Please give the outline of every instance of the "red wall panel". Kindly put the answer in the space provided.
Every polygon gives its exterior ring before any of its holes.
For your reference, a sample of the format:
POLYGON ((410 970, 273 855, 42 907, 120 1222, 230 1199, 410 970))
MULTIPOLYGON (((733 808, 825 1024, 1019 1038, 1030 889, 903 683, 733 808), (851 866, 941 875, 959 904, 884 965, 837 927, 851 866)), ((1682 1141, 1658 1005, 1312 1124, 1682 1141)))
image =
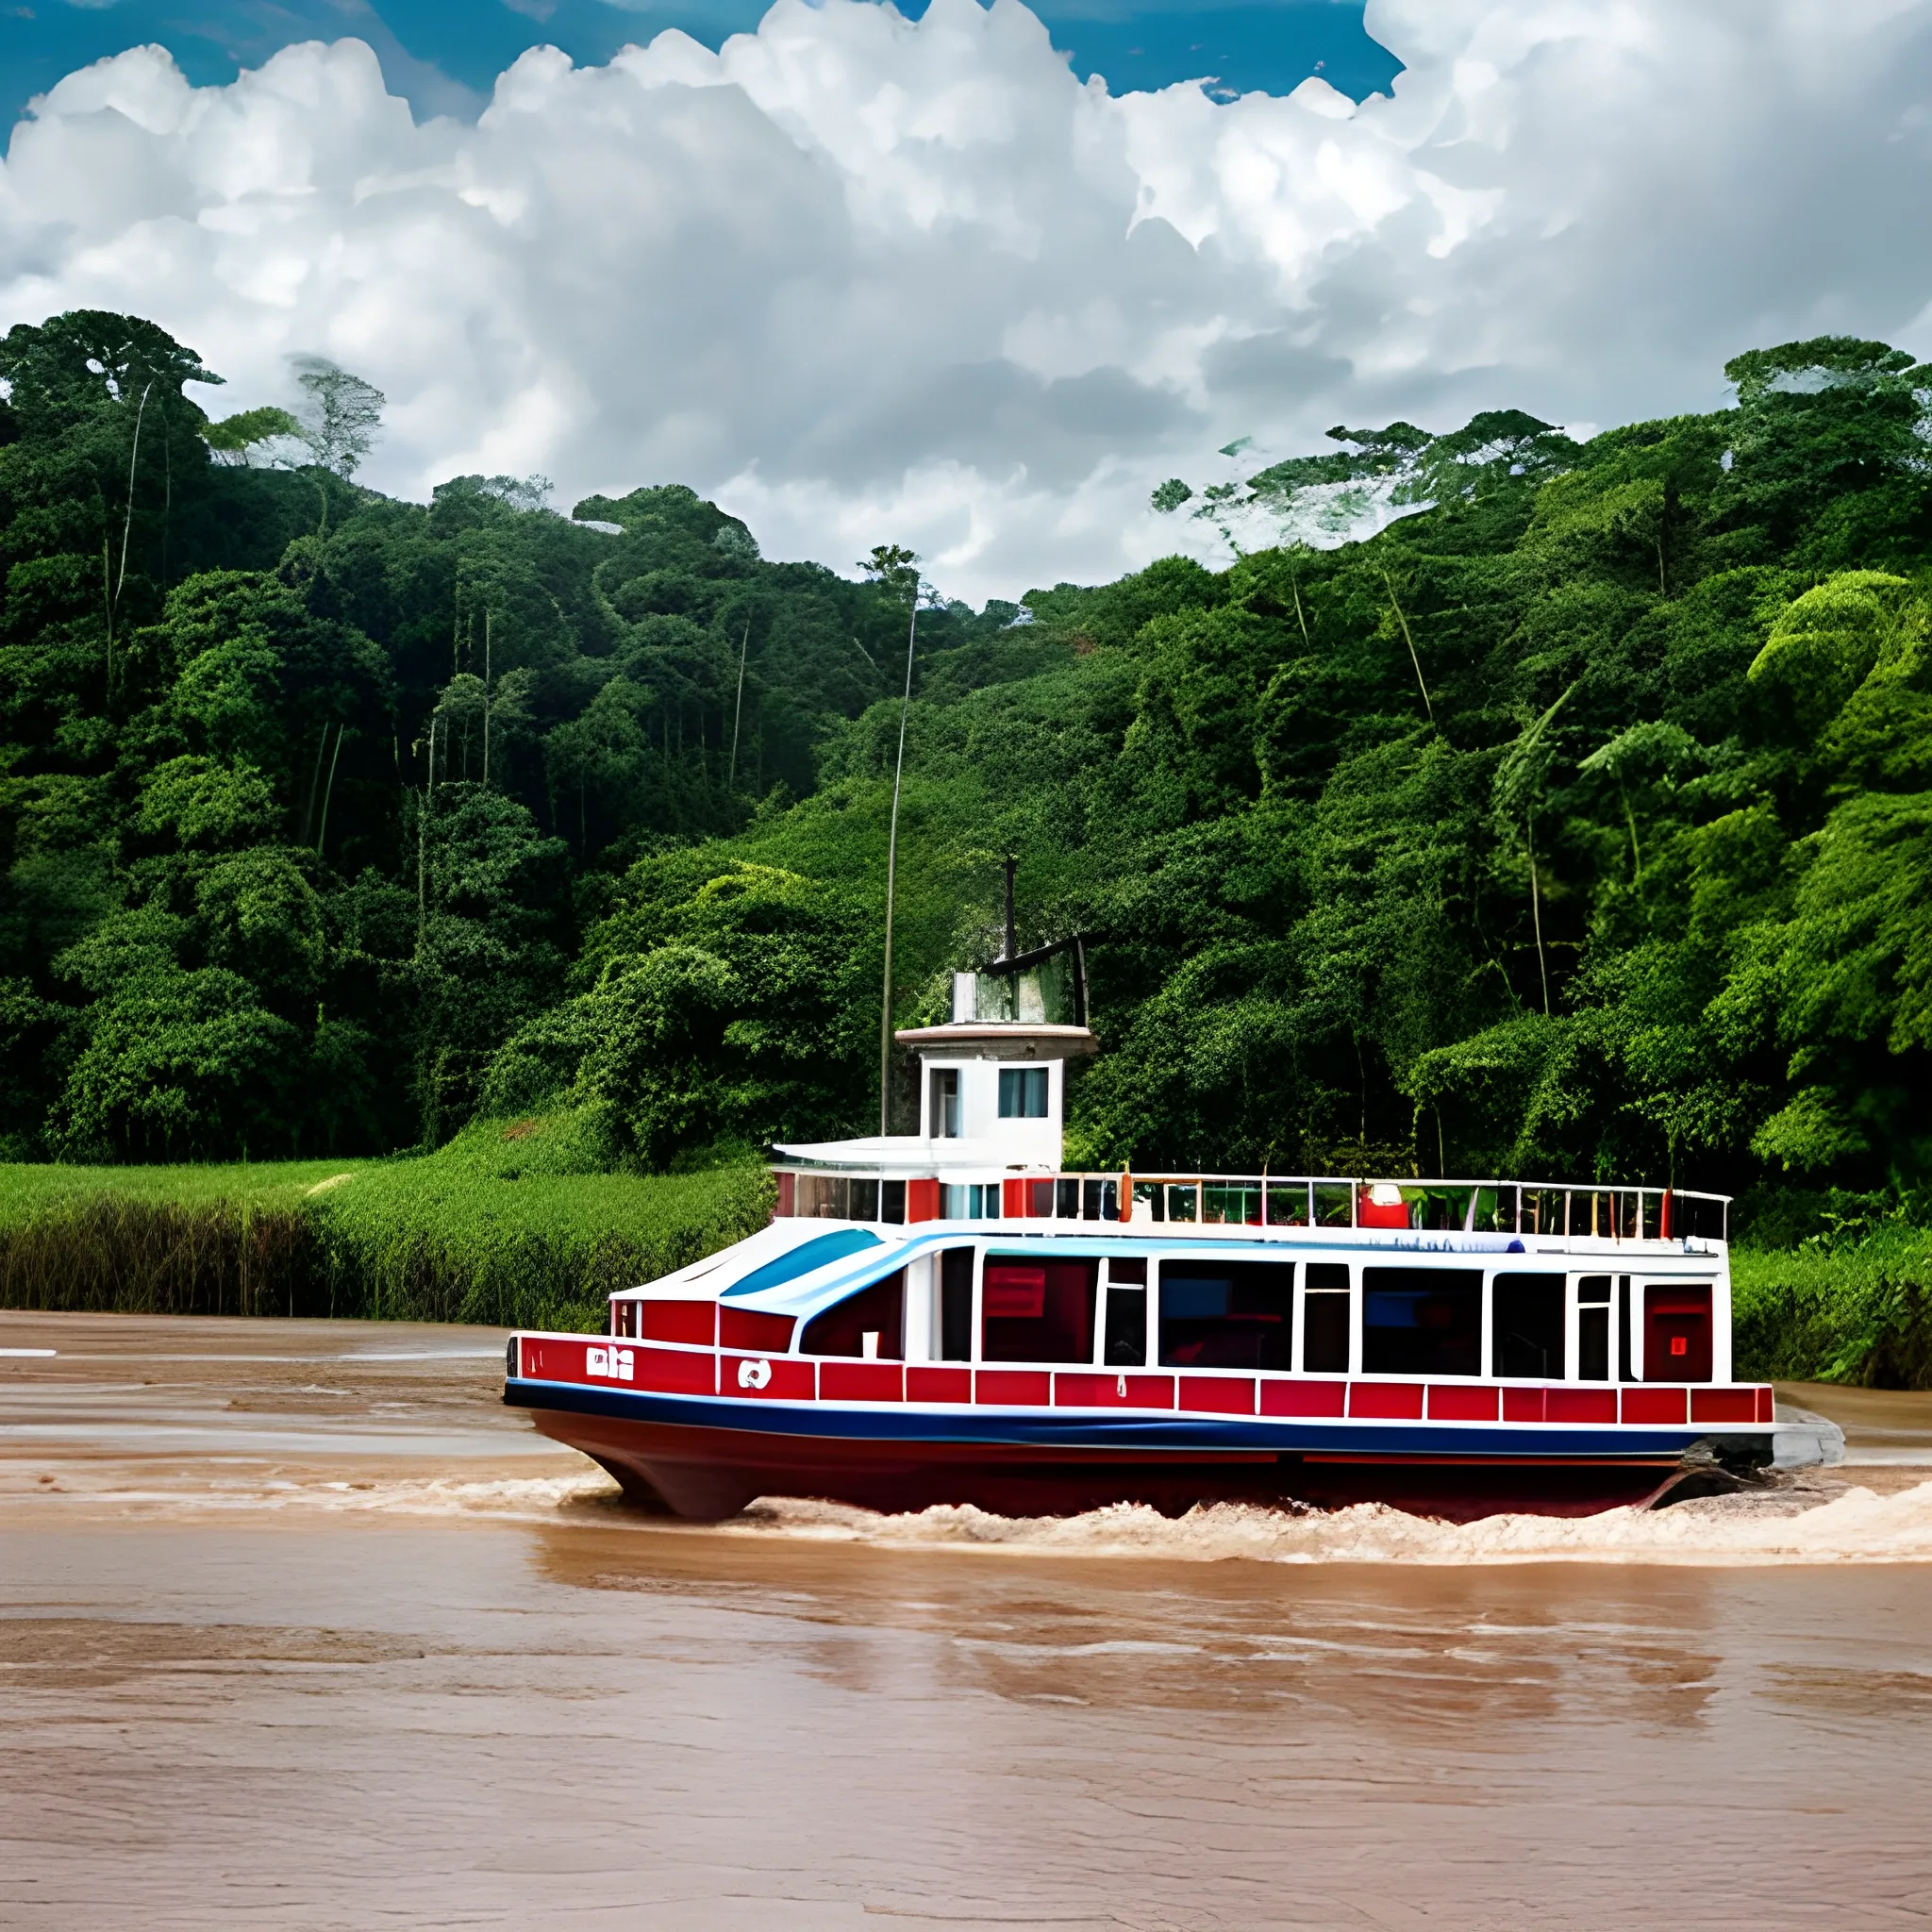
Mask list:
POLYGON ((1420 1419, 1424 1412, 1424 1384, 1357 1382, 1351 1385, 1349 1413, 1352 1417, 1381 1419, 1420 1419))
POLYGON ((1290 1417, 1341 1417, 1345 1412, 1346 1384, 1340 1381, 1307 1381, 1262 1379, 1259 1391, 1260 1412, 1264 1415, 1290 1417))
POLYGON ((1255 1414, 1255 1381, 1249 1378, 1195 1376, 1182 1376, 1179 1380, 1178 1407, 1184 1410, 1246 1415, 1255 1414))
POLYGON ((1690 1391, 1691 1420, 1695 1423, 1754 1423, 1757 1419, 1757 1390, 1747 1389, 1699 1389, 1690 1391))
POLYGON ((844 1359, 825 1359, 819 1363, 819 1395, 821 1400, 895 1402, 903 1400, 903 1373, 900 1363, 844 1359))
POLYGON ((661 1392, 712 1394, 715 1390, 716 1358, 712 1354, 641 1347, 635 1352, 636 1387, 661 1392))
POLYGON ((814 1364, 808 1360, 726 1355, 720 1357, 719 1392, 726 1396, 775 1400, 808 1401, 814 1398, 815 1387, 814 1364))
POLYGON ((1618 1392, 1611 1389, 1552 1388, 1546 1391, 1545 1420, 1551 1423, 1580 1424, 1614 1424, 1617 1419, 1618 1392))
POLYGON ((1507 1422, 1541 1423, 1545 1418, 1545 1391, 1540 1387, 1504 1388, 1503 1392, 1503 1421, 1507 1422))
POLYGON ((1162 1375, 1058 1372, 1054 1379, 1054 1399, 1058 1406, 1172 1409, 1174 1405, 1174 1378, 1162 1375))
POLYGON ((1686 1418, 1685 1391, 1673 1388, 1624 1388, 1621 1393, 1621 1416, 1624 1424, 1683 1424, 1686 1418))
POLYGON ((1493 1422, 1499 1417, 1498 1391, 1491 1387, 1474 1387, 1456 1385, 1430 1385, 1428 1391, 1428 1415, 1433 1420, 1478 1421, 1493 1422))
POLYGON ((646 1340, 709 1345, 714 1344, 717 1304, 713 1301, 645 1301, 641 1303, 641 1334, 646 1340))
POLYGON ((784 1354, 790 1351, 795 1321, 794 1317, 733 1307, 727 1304, 721 1304, 718 1310, 720 1345, 725 1347, 765 1354, 784 1354))
POLYGON ((1052 1377, 1047 1372, 982 1370, 977 1372, 975 1381, 976 1399, 981 1403, 1003 1406, 1028 1406, 1050 1407, 1052 1377))
POLYGON ((972 1399, 972 1371, 963 1367, 930 1367, 911 1366, 907 1369, 907 1400, 917 1403, 970 1403, 972 1399))

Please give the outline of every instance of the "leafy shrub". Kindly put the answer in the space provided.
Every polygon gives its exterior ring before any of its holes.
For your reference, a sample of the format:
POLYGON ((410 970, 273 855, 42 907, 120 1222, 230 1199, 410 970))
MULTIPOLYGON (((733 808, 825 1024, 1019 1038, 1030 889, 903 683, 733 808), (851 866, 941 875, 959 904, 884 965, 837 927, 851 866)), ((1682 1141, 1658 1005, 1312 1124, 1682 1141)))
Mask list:
POLYGON ((1740 1374, 1900 1389, 1932 1389, 1932 1233, 1897 1218, 1859 1240, 1836 1241, 1813 1238, 1790 1250, 1735 1249, 1732 1256, 1736 1357, 1740 1374))

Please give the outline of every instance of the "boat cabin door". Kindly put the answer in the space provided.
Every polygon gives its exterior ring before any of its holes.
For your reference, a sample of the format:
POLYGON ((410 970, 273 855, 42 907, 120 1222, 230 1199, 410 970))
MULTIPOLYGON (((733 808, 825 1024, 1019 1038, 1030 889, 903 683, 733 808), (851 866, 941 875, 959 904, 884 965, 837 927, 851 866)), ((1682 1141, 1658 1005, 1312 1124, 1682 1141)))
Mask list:
POLYGON ((1713 1361, 1711 1291, 1707 1285, 1648 1284, 1644 1289, 1643 1380, 1651 1382, 1703 1382, 1710 1380, 1713 1361))

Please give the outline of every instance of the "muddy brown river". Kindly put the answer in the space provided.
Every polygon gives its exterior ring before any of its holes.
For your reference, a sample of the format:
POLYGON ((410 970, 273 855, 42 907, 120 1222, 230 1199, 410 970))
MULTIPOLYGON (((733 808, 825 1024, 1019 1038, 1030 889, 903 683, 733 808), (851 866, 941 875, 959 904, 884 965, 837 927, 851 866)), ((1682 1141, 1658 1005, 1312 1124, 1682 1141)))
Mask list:
POLYGON ((1514 1519, 1452 1528, 1370 1508, 1305 1519, 1223 1508, 1173 1524, 1131 1509, 1040 1524, 947 1510, 891 1520, 817 1504, 772 1502, 715 1529, 668 1525, 628 1513, 600 1474, 499 1407, 501 1337, 473 1328, 0 1315, 0 1927, 537 1926, 801 1932, 896 1923, 951 1928, 1453 1928, 1453 1932, 1905 1926, 1932 1919, 1932 1398, 1784 1391, 1846 1426, 1852 1460, 1760 1494, 1571 1524, 1514 1519))

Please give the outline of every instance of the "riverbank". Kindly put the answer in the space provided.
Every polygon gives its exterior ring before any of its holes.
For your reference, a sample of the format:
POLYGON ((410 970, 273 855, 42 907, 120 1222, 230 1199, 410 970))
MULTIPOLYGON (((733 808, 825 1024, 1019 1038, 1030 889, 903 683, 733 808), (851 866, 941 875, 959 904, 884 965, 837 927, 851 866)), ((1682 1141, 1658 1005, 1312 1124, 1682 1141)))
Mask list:
POLYGON ((685 1265, 756 1230, 769 1215, 769 1180, 758 1165, 727 1165, 688 1174, 655 1175, 606 1173, 580 1123, 569 1115, 477 1124, 431 1156, 385 1158, 135 1169, 0 1164, 0 1308, 458 1322, 596 1330, 605 1324, 607 1294, 685 1265))

